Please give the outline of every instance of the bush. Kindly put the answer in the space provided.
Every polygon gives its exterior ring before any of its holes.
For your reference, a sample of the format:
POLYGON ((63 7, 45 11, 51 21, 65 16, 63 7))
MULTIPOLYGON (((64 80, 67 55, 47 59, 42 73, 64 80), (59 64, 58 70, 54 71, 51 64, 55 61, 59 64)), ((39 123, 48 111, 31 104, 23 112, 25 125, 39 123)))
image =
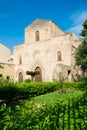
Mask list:
POLYGON ((87 82, 87 77, 85 76, 78 76, 77 81, 80 82, 87 82))
POLYGON ((75 130, 73 129, 86 130, 87 128, 87 92, 84 96, 84 94, 79 95, 77 91, 76 97, 75 94, 73 98, 68 97, 67 102, 63 98, 61 101, 61 97, 59 101, 54 103, 55 104, 39 104, 27 103, 22 106, 18 106, 18 104, 13 110, 11 107, 7 107, 4 103, 0 108, 0 128, 2 130, 39 130, 75 130))
POLYGON ((17 87, 16 88, 14 83, 8 83, 6 79, 3 84, 3 86, 0 86, 0 100, 10 101, 15 100, 18 95, 19 90, 17 87))
POLYGON ((67 87, 72 88, 70 87, 78 89, 84 88, 86 84, 83 82, 66 82, 63 84, 67 87))
MULTIPOLYGON (((6 80, 1 84, 0 85, 0 100, 5 100, 7 101, 12 100, 25 99, 33 97, 44 94, 51 92, 53 92, 57 90, 60 90, 61 88, 61 83, 59 82, 28 82, 18 83, 8 82, 8 80, 6 80)), ((82 89, 84 88, 86 84, 85 83, 77 82, 73 83, 75 82, 70 83, 66 82, 68 83, 63 83, 63 88, 64 92, 66 90, 67 92, 67 88, 73 87, 75 89, 82 89)))
POLYGON ((29 79, 25 79, 24 82, 26 83, 31 82, 31 79, 27 78, 29 79))

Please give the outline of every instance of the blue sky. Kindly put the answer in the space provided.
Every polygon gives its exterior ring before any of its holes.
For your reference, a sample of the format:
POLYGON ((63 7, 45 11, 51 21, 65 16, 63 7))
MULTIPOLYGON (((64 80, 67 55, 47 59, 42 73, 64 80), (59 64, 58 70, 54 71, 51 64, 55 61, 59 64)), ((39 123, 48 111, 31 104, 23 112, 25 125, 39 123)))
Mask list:
POLYGON ((24 43, 24 29, 36 19, 38 18, 48 20, 52 20, 63 30, 69 32, 74 32, 78 37, 81 31, 83 22, 87 17, 87 0, 0 0, 0 43, 2 43, 11 49, 11 51, 13 50, 13 46, 22 43, 24 43))

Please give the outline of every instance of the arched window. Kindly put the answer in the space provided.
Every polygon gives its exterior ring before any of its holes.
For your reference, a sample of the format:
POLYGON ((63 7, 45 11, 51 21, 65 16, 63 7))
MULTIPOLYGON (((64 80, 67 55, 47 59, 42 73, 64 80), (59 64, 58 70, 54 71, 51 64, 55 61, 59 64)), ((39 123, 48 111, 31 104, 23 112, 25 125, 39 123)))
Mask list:
POLYGON ((36 37, 36 41, 39 41, 39 31, 36 31, 35 35, 36 37))
POLYGON ((19 65, 23 64, 22 63, 22 59, 23 58, 19 57, 19 65))
POLYGON ((57 53, 57 61, 61 61, 61 52, 59 50, 57 53))

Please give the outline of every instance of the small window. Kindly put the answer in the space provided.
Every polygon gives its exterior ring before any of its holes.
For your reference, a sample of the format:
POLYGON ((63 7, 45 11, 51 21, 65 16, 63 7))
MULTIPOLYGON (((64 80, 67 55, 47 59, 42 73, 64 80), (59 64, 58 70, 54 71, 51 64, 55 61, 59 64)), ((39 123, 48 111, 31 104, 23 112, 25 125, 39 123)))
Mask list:
POLYGON ((19 65, 23 64, 22 63, 22 59, 23 58, 19 57, 19 65))
POLYGON ((36 34, 36 41, 39 41, 39 31, 36 31, 35 36, 36 34))
POLYGON ((57 53, 57 61, 61 61, 61 52, 59 50, 57 53))

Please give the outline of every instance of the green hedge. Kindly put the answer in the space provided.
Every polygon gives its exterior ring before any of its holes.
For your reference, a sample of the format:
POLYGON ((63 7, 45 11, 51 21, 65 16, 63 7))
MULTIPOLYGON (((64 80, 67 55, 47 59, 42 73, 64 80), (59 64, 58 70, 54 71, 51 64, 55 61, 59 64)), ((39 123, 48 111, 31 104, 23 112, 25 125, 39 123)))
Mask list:
POLYGON ((31 83, 27 83, 23 82, 25 83, 8 83, 0 84, 0 100, 3 100, 10 101, 8 100, 12 101, 10 100, 24 99, 34 97, 38 95, 39 95, 55 91, 59 87, 59 83, 55 84, 57 83, 35 83, 29 82, 31 83))
POLYGON ((85 82, 64 82, 64 86, 69 87, 78 88, 82 90, 87 89, 87 83, 85 82))
POLYGON ((70 82, 66 83, 66 82, 61 84, 60 82, 42 82, 38 83, 40 82, 36 82, 24 83, 26 82, 20 83, 11 83, 8 82, 0 84, 0 100, 10 101, 14 100, 23 99, 34 97, 39 95, 51 92, 62 89, 71 87, 76 88, 84 88, 85 84, 83 83, 77 82, 73 83, 75 82, 70 83, 72 82, 68 83, 70 82))
POLYGON ((14 110, 9 107, 7 107, 4 103, 0 108, 0 117, 1 115, 0 122, 0 129, 3 130, 86 130, 87 128, 87 93, 79 95, 77 91, 77 93, 76 96, 73 97, 73 94, 72 97, 74 98, 68 98, 66 103, 65 99, 61 100, 61 97, 59 101, 53 104, 47 105, 49 104, 36 104, 30 103, 32 104, 26 104, 23 106, 16 106, 14 110))

